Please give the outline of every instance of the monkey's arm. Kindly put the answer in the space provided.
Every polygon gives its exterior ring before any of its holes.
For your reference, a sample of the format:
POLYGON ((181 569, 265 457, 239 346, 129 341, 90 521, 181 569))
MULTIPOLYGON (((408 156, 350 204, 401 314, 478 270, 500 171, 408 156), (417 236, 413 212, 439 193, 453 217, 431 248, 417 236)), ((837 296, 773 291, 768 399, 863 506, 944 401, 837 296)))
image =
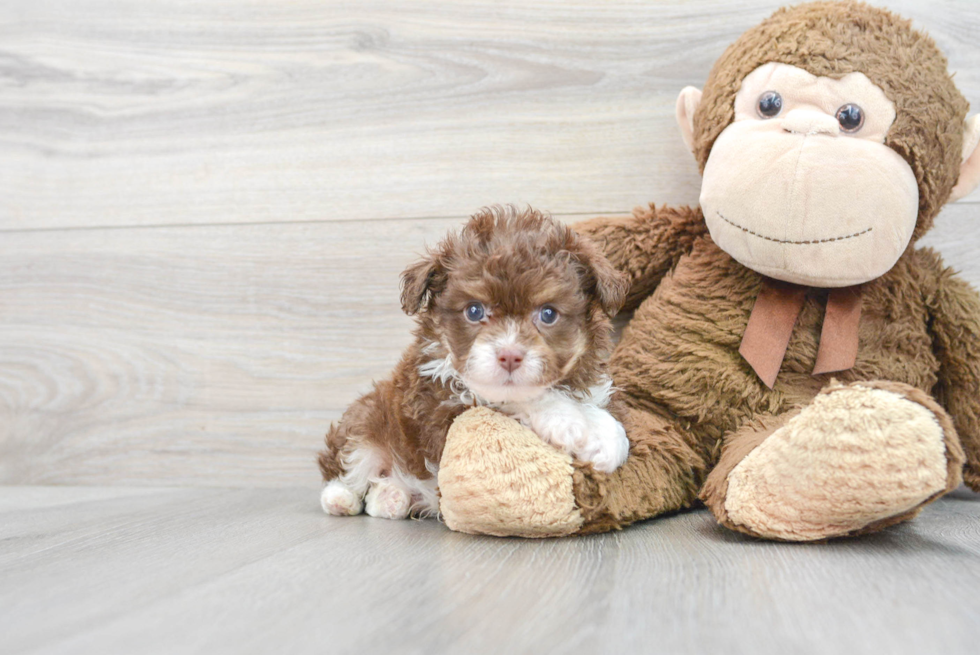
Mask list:
POLYGON ((674 266, 681 256, 689 252, 697 238, 708 233, 700 208, 663 206, 659 208, 653 204, 645 208, 637 208, 630 217, 607 218, 602 217, 579 222, 571 227, 593 240, 616 269, 628 275, 630 286, 622 311, 635 309, 645 297, 651 294, 663 278, 674 266))
POLYGON ((929 299, 934 346, 940 361, 939 379, 933 394, 951 415, 967 459, 964 469, 964 480, 971 489, 980 492, 980 297, 970 285, 954 275, 950 269, 944 269, 938 275, 936 288, 929 299))

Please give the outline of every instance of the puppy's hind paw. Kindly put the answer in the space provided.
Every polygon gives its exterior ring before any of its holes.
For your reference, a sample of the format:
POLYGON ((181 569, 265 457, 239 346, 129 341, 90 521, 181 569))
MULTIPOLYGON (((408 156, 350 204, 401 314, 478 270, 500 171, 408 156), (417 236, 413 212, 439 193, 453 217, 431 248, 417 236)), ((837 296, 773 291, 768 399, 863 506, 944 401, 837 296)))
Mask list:
POLYGON ((359 514, 363 509, 363 503, 359 497, 339 480, 332 480, 323 489, 321 495, 321 506, 326 513, 337 516, 350 516, 359 514))
POLYGON ((365 501, 365 509, 367 514, 374 517, 392 519, 403 519, 408 516, 411 506, 411 499, 408 493, 400 487, 385 480, 381 480, 373 485, 368 492, 365 501))

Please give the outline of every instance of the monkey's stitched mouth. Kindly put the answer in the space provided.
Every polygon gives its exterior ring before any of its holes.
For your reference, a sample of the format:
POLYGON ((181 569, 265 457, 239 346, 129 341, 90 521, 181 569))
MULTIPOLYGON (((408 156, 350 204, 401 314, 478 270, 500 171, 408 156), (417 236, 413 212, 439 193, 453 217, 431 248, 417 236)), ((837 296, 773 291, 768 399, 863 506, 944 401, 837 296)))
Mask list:
POLYGON ((871 232, 874 228, 870 227, 860 232, 848 235, 816 240, 806 240, 802 241, 784 240, 778 239, 757 233, 730 220, 720 213, 716 211, 717 216, 730 225, 746 233, 759 238, 777 243, 795 245, 812 245, 838 241, 854 238, 871 232))

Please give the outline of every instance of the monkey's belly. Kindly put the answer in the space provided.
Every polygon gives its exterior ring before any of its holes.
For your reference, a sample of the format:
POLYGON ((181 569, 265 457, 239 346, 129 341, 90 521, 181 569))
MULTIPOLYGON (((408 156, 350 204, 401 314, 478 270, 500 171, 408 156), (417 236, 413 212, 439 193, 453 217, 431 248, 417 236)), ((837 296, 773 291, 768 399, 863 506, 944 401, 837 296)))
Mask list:
POLYGON ((832 377, 844 382, 878 379, 898 381, 929 391, 935 386, 938 363, 932 353, 921 296, 899 297, 909 289, 898 284, 893 290, 886 276, 865 286, 857 361, 853 369, 813 377, 827 294, 827 290, 810 289, 796 325, 773 390, 767 388, 738 351, 750 314, 761 285, 761 276, 733 261, 708 240, 695 248, 638 308, 612 358, 611 369, 615 383, 627 393, 636 405, 665 408, 706 436, 717 438, 737 427, 743 419, 759 413, 776 414, 813 398, 832 377))

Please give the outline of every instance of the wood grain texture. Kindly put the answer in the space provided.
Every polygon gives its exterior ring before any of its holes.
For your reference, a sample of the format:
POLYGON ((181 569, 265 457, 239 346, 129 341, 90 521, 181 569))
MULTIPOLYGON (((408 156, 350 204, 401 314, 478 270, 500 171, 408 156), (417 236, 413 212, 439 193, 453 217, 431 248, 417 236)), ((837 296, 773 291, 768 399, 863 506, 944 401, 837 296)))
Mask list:
POLYGON ((296 224, 7 234, 0 245, 0 292, 4 307, 0 322, 0 477, 5 482, 150 482, 257 485, 315 480, 313 454, 329 424, 357 394, 368 390, 372 378, 386 375, 410 339, 411 322, 398 308, 398 274, 422 249, 459 221, 391 221, 370 232, 357 223, 296 224))
MULTIPOLYGON (((411 320, 399 311, 397 278, 402 269, 463 219, 376 221, 370 230, 358 222, 8 233, 0 246, 0 483, 223 485, 264 486, 317 483, 313 457, 327 426, 374 380, 387 375, 410 340, 411 320)), ((980 267, 972 235, 980 219, 980 205, 949 206, 928 238, 974 284, 980 286, 980 267)))
POLYGON ((363 517, 325 517, 318 507, 315 490, 140 489, 93 490, 65 488, 44 491, 40 505, 30 502, 42 493, 0 487, 0 628, 3 653, 384 653, 731 653, 735 654, 822 653, 974 653, 980 636, 980 611, 976 603, 980 572, 980 496, 961 490, 929 507, 917 520, 869 537, 822 544, 793 545, 757 541, 722 530, 704 509, 640 524, 619 533, 557 540, 498 539, 453 533, 435 521, 388 521, 363 517))
MULTIPOLYGON (((486 2, 481 0, 263 1, 34 0, 0 3, 0 230, 96 226, 200 224, 461 216, 489 202, 527 202, 557 212, 586 214, 626 210, 641 202, 696 202, 699 177, 674 125, 673 110, 678 91, 687 84, 701 85, 715 59, 734 38, 782 4, 781 0, 721 0, 486 2)), ((911 17, 947 51, 959 87, 976 108, 980 104, 980 6, 974 0, 896 0, 880 3, 911 17)))
MULTIPOLYGON (((574 217, 622 211, 646 202, 694 203, 700 181, 674 127, 673 106, 679 88, 700 83, 727 44, 782 3, 778 0, 557 1, 397 0, 12 0, 0 4, 0 620, 0 653, 339 653, 356 652, 973 653, 980 638, 980 497, 961 490, 931 506, 916 521, 867 538, 806 546, 757 542, 720 529, 704 510, 668 517, 613 534, 547 541, 476 538, 450 532, 437 522, 326 518, 317 505, 318 475, 312 459, 328 422, 395 364, 412 324, 398 309, 397 273, 421 251, 482 204, 515 201, 574 217), (3 484, 135 485, 72 487, 10 487, 3 484)), ((883 1, 930 32, 949 56, 959 87, 980 109, 980 5, 973 0, 883 1)), ((946 210, 925 240, 980 286, 980 194, 946 210)))
MULTIPOLYGON (((316 484, 312 458, 326 427, 374 379, 386 375, 409 340, 410 321, 397 308, 397 274, 416 255, 484 203, 517 200, 574 218, 654 200, 677 204, 697 200, 697 174, 673 127, 673 98, 684 84, 700 84, 723 47, 779 4, 760 0, 688 2, 391 2, 239 1, 19 0, 0 4, 0 310, 0 483, 250 485, 316 484)), ((980 106, 980 4, 905 0, 886 3, 928 29, 947 53, 965 95, 980 106)), ((980 283, 980 206, 976 196, 947 209, 927 239, 975 284, 980 283)))

